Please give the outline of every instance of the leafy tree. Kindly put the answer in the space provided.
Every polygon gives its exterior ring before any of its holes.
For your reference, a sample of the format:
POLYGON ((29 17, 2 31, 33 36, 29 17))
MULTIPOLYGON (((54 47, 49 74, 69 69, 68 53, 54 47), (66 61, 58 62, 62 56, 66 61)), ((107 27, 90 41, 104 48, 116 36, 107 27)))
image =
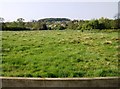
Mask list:
POLYGON ((0 23, 3 23, 5 19, 1 17, 0 18, 0 23))
POLYGON ((67 28, 69 29, 73 29, 74 24, 73 23, 71 20, 69 23, 68 21, 67 28))
POLYGON ((82 28, 82 24, 83 26, 84 22, 85 21, 82 20, 78 21, 78 25, 77 30, 81 30, 82 28))
POLYGON ((26 19, 20 18, 18 18, 17 20, 18 22, 22 22, 26 19))
POLYGON ((82 26, 82 30, 91 30, 93 28, 90 22, 86 21, 88 22, 85 22, 82 26))
POLYGON ((24 20, 26 20, 22 18, 18 18, 17 21, 18 25, 16 26, 19 27, 24 28, 25 26, 24 20))
POLYGON ((99 26, 98 27, 100 30, 105 29, 105 21, 104 17, 102 17, 98 20, 99 22, 99 26))
POLYGON ((94 29, 98 29, 99 22, 97 21, 99 20, 93 20, 95 19, 89 21, 89 26, 93 27, 91 28, 94 29))
POLYGON ((40 30, 47 30, 48 29, 46 23, 42 22, 44 23, 40 22, 35 22, 34 27, 33 25, 33 29, 40 30))
POLYGON ((67 25, 67 28, 70 29, 77 30, 79 25, 78 26, 78 22, 73 21, 69 21, 67 25))
POLYGON ((42 23, 39 29, 40 30, 47 30, 47 28, 46 23, 42 23))
POLYGON ((67 28, 66 27, 62 25, 60 25, 56 28, 59 30, 63 30, 67 28))

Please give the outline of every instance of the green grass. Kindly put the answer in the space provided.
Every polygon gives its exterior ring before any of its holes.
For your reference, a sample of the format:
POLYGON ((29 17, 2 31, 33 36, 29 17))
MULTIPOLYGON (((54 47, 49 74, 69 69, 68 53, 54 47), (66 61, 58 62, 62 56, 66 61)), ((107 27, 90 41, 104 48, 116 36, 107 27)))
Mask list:
POLYGON ((118 38, 118 33, 116 32, 87 32, 73 31, 69 30, 71 31, 3 31, 2 34, 2 72, 2 76, 17 77, 99 77, 114 76, 118 76, 118 51, 117 49, 119 48, 118 43, 119 39, 118 38))

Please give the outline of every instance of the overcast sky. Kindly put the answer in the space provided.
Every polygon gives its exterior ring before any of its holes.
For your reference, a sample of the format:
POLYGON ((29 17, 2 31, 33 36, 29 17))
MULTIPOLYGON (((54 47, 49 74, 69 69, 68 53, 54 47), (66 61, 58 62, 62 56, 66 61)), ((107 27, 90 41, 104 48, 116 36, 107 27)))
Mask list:
POLYGON ((23 18, 27 21, 33 20, 33 19, 37 20, 43 18, 47 18, 54 17, 52 18, 58 17, 69 18, 73 20, 74 19, 94 19, 102 17, 113 18, 114 18, 115 14, 119 13, 118 12, 118 1, 120 0, 101 0, 101 2, 98 2, 94 0, 38 0, 40 1, 36 0, 0 0, 0 17, 6 18, 5 19, 5 21, 12 21, 22 17, 23 18))

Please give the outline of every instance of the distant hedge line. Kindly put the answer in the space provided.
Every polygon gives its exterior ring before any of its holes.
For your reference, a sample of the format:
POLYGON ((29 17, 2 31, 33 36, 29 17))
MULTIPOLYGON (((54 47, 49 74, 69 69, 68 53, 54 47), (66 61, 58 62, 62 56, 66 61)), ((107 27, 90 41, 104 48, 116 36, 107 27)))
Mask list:
POLYGON ((100 29, 98 30, 107 29, 120 29, 120 19, 113 19, 103 18, 103 17, 99 19, 87 20, 70 20, 66 18, 67 19, 63 18, 51 18, 41 19, 37 21, 24 22, 23 18, 19 18, 17 21, 9 22, 3 22, 1 27, 2 27, 2 30, 5 31, 21 31, 26 30, 24 31, 39 30, 63 30, 67 29, 76 30, 80 30, 82 31, 87 30, 100 29))
POLYGON ((21 27, 5 27, 7 28, 2 28, 3 31, 24 31, 22 30, 28 31, 32 29, 27 28, 23 27, 25 28, 21 27))

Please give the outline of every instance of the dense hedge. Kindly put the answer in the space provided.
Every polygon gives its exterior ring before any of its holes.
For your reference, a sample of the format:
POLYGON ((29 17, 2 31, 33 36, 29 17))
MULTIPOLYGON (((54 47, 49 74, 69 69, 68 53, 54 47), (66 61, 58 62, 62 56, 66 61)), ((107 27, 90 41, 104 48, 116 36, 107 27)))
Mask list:
POLYGON ((29 22, 18 21, 8 22, 2 23, 2 30, 5 31, 3 30, 15 31, 30 30, 63 30, 67 29, 78 30, 83 30, 81 31, 85 30, 100 29, 98 30, 107 29, 120 29, 120 23, 119 25, 120 19, 116 19, 112 20, 114 19, 103 18, 103 17, 99 19, 85 20, 70 20, 66 18, 49 18, 41 19, 37 21, 33 21, 29 22))
POLYGON ((26 27, 22 28, 24 27, 5 27, 7 28, 2 28, 3 31, 23 31, 23 30, 27 31, 31 30, 28 28, 24 28, 26 27))

